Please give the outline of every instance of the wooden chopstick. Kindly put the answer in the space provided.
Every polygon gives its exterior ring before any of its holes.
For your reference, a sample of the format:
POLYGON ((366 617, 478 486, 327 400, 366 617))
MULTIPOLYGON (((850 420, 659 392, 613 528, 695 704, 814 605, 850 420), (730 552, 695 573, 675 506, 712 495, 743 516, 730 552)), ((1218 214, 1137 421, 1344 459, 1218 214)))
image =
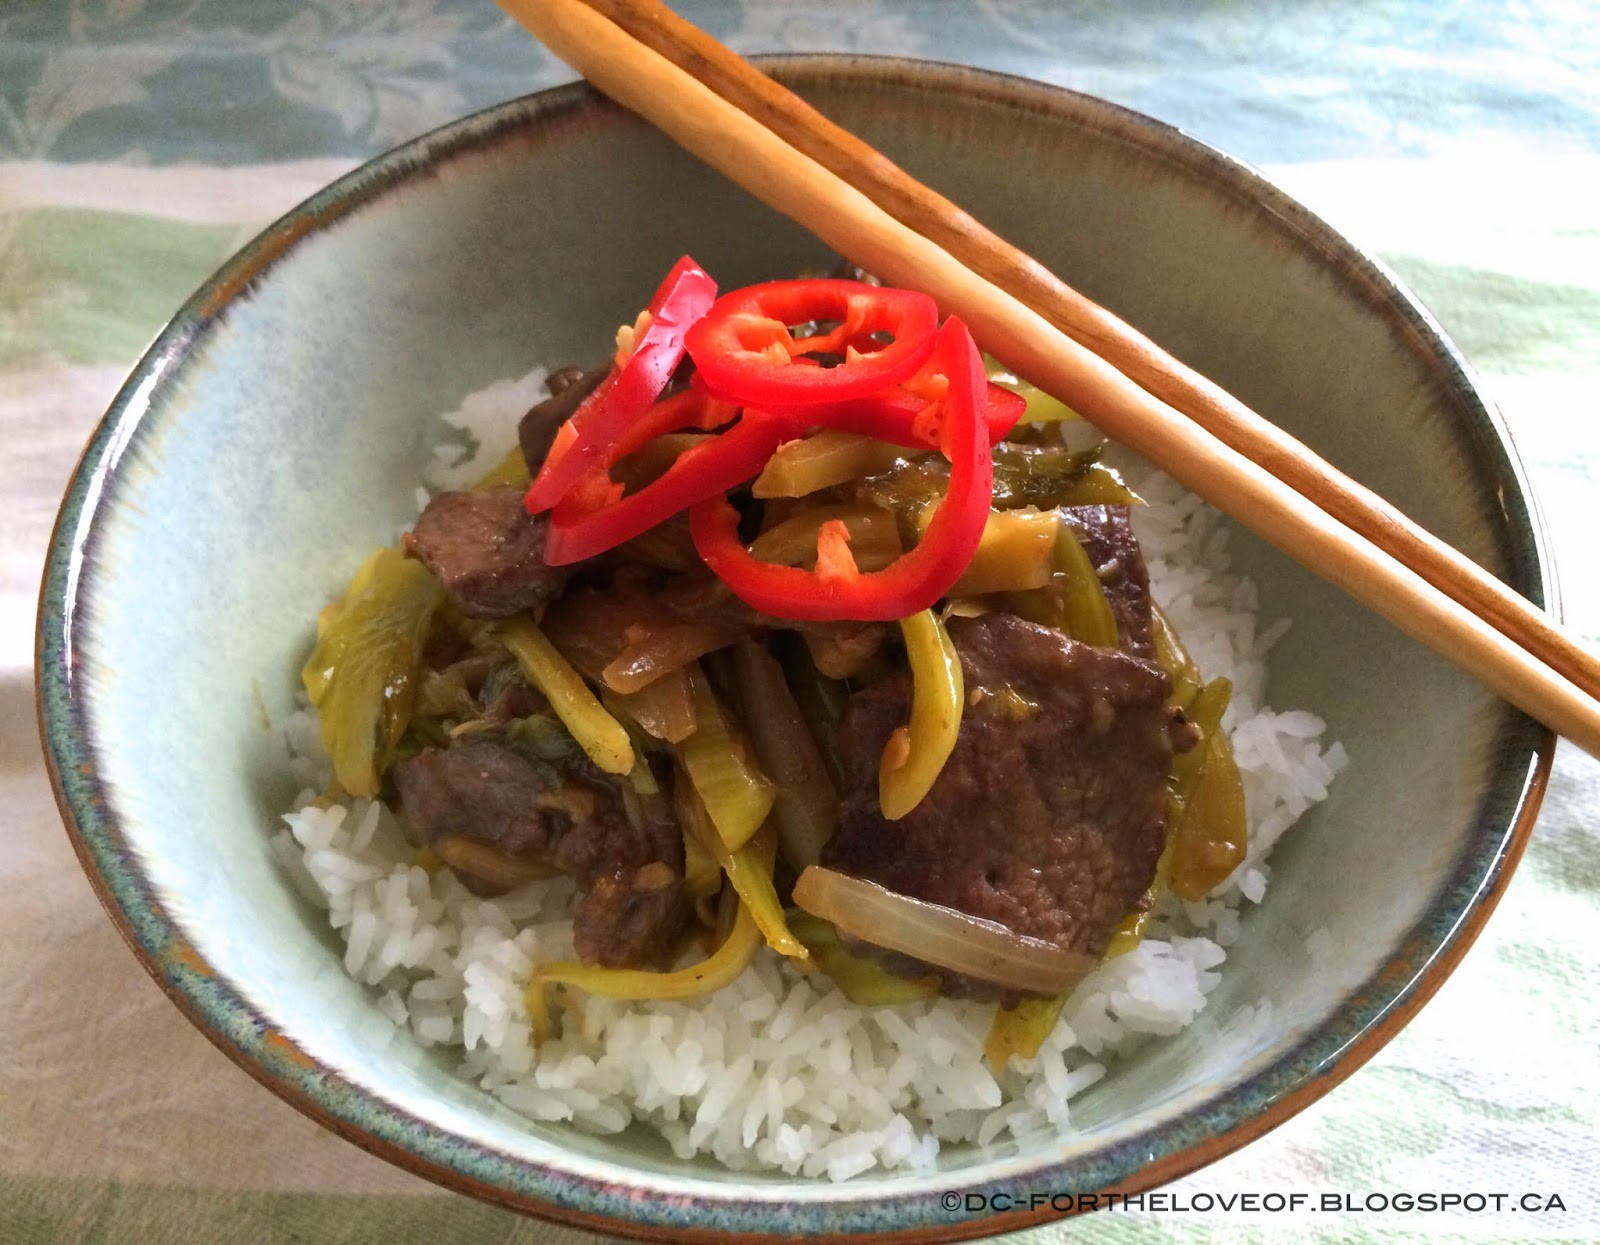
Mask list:
POLYGON ((900 285, 921 289, 968 323, 982 345, 1011 369, 1056 396, 1183 484, 1452 662, 1477 676, 1489 688, 1591 753, 1600 757, 1600 704, 1563 675, 1268 472, 1134 382, 1007 292, 979 275, 738 108, 580 0, 500 0, 503 8, 604 93, 642 116, 769 205, 800 222, 831 246, 900 285))
POLYGON ((1004 289, 1163 401, 1177 409, 1452 597, 1595 697, 1600 695, 1600 663, 1552 619, 1454 548, 1437 539, 1380 496, 1349 478, 1215 383, 1190 368, 1109 311, 1080 294, 1035 259, 1000 238, 961 208, 924 186, 868 144, 832 122, 774 80, 656 0, 584 0, 620 27, 858 190, 905 225, 933 241, 979 275, 1004 289))

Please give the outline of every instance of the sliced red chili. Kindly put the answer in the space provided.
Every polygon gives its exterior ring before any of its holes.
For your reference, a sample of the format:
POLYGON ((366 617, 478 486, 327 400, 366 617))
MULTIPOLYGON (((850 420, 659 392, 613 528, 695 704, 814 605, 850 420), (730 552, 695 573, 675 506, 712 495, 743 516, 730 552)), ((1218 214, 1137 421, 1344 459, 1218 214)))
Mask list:
POLYGON ((703 388, 690 386, 654 403, 618 434, 607 455, 609 467, 639 450, 656 437, 678 431, 693 429, 709 432, 732 422, 739 413, 738 405, 716 397, 703 388))
POLYGON ((864 574, 856 568, 840 524, 819 541, 818 570, 808 570, 757 561, 738 538, 738 514, 725 498, 713 495, 690 510, 691 529, 698 553, 735 594, 756 609, 776 617, 803 620, 894 620, 930 607, 952 587, 968 565, 982 535, 992 500, 992 467, 987 426, 981 414, 985 404, 985 380, 981 358, 967 328, 952 316, 938 332, 934 364, 948 380, 941 427, 942 449, 951 462, 949 487, 916 546, 885 569, 864 574))
POLYGON ((526 495, 525 506, 531 514, 550 509, 582 475, 597 467, 609 467, 619 456, 613 449, 630 425, 645 412, 665 388, 685 354, 685 336, 715 302, 716 282, 687 254, 674 266, 648 303, 649 323, 636 337, 631 354, 621 368, 616 367, 565 423, 526 495))
MULTIPOLYGON (((942 401, 917 395, 901 386, 867 397, 810 408, 787 408, 786 413, 813 425, 871 436, 889 443, 913 449, 938 449, 941 441, 942 401)), ((1026 409, 1026 400, 1015 392, 988 381, 984 393, 983 416, 991 446, 1010 433, 1026 409)))
MULTIPOLYGON (((708 497, 718 496, 758 475, 780 442, 793 438, 799 430, 792 421, 746 409, 735 424, 683 451, 662 476, 632 494, 622 496, 622 486, 614 483, 604 469, 596 469, 582 477, 552 510, 544 557, 550 566, 576 563, 614 548, 708 497)), ((652 435, 702 423, 691 421, 668 427, 665 416, 654 419, 652 435)), ((651 438, 635 435, 636 449, 651 438)))
POLYGON ((914 291, 876 287, 845 280, 811 279, 771 282, 739 289, 719 299, 687 335, 687 349, 700 374, 713 389, 738 401, 770 409, 862 398, 910 378, 932 354, 938 309, 930 297, 914 291), (796 339, 791 327, 817 321, 838 321, 838 327, 827 333, 796 339), (832 367, 818 366, 810 353, 845 353, 844 361, 832 367))

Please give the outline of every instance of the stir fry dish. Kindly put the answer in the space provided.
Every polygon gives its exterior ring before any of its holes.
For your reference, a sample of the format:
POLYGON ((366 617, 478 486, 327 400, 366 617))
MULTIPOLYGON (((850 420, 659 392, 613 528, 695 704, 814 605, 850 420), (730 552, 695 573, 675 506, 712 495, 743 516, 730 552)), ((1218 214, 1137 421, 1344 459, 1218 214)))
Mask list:
POLYGON ((1069 409, 985 361, 967 328, 918 292, 885 288, 857 270, 726 291, 685 256, 598 367, 560 369, 519 427, 519 448, 474 488, 436 494, 397 547, 376 551, 322 616, 303 677, 341 793, 383 799, 412 835, 417 861, 488 897, 561 875, 576 884, 572 960, 538 964, 526 998, 538 1035, 582 993, 634 999, 695 998, 732 983, 757 955, 779 954, 799 971, 826 974, 856 1004, 893 1004, 940 994, 994 1002, 989 1061, 1033 1054, 1076 983, 1098 963, 1137 944, 1162 893, 1198 900, 1233 873, 1247 846, 1243 789, 1221 722, 1230 687, 1204 679, 1155 603, 1129 513, 1138 502, 1069 409))

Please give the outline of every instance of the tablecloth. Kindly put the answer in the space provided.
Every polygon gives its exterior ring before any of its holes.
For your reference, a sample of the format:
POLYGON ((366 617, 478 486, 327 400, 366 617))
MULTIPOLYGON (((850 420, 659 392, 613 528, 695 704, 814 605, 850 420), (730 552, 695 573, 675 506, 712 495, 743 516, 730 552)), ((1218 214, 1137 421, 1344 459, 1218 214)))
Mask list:
MULTIPOLYGON (((31 708, 32 615, 49 523, 80 446, 144 346, 197 283, 264 223, 361 159, 475 109, 572 76, 484 0, 8 0, 0 4, 0 797, 6 828, 0 875, 0 1238, 8 1242, 581 1242, 595 1239, 488 1207, 410 1177, 321 1130, 240 1072, 164 1000, 103 916, 67 845, 44 773, 31 708)), ((1156 115, 1252 163, 1389 263, 1460 344, 1510 421, 1549 522, 1571 622, 1591 645, 1600 637, 1593 517, 1600 459, 1600 18, 1591 2, 1115 0, 803 0, 685 0, 680 9, 741 50, 857 50, 972 62, 1078 88, 1156 115)), ((1172 1201, 1039 1229, 1017 1240, 1396 1239, 1597 1239, 1600 1018, 1600 766, 1564 744, 1531 845, 1488 930, 1420 1018, 1348 1082, 1262 1140, 1169 1188, 1172 1201), (1205 1197, 1300 1192, 1308 1210, 1216 1209, 1205 1197), (1396 1195, 1460 1197, 1448 1210, 1393 1210, 1396 1195)))

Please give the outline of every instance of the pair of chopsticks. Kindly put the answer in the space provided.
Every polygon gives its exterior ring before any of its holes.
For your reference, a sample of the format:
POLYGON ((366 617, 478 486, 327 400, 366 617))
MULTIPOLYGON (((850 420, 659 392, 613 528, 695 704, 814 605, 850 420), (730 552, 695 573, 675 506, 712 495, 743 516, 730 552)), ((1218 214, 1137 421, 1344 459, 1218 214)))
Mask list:
POLYGON ((602 92, 651 122, 723 174, 889 283, 922 290, 969 325, 981 346, 1013 371, 1071 406, 1109 436, 1139 452, 1178 481, 1586 751, 1600 757, 1600 663, 1530 603, 1235 399, 1014 248, 656 0, 498 0, 506 11, 602 92))

